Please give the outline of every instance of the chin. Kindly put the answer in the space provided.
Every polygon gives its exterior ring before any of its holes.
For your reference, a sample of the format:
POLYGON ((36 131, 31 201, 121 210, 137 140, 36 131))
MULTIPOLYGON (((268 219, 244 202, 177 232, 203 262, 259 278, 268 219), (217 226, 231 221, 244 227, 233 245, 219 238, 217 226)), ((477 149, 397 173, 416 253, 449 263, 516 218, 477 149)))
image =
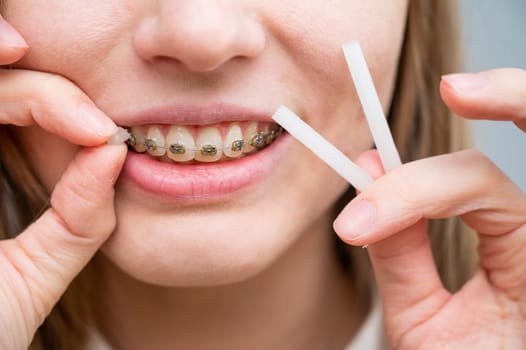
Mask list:
POLYGON ((169 287, 198 287, 213 286, 237 283, 258 275, 279 259, 301 235, 301 230, 293 225, 288 212, 281 210, 268 198, 254 206, 234 205, 222 205, 201 206, 197 209, 182 208, 163 211, 147 209, 136 203, 117 202, 118 228, 103 247, 102 251, 109 260, 127 275, 145 283, 169 287), (276 223, 282 223, 279 230, 276 229, 276 223))

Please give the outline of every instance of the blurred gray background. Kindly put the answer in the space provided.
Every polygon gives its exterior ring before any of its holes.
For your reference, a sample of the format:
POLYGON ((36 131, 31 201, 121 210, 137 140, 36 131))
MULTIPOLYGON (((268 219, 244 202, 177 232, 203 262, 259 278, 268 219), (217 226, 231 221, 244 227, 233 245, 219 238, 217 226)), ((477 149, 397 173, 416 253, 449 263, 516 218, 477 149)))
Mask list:
MULTIPOLYGON (((501 67, 515 67, 526 69, 526 0, 459 0, 462 15, 463 35, 463 40, 465 52, 465 66, 467 71, 477 71, 501 67)), ((475 147, 483 152, 488 156, 516 183, 526 192, 526 133, 523 133, 511 123, 483 121, 472 122, 475 147)))

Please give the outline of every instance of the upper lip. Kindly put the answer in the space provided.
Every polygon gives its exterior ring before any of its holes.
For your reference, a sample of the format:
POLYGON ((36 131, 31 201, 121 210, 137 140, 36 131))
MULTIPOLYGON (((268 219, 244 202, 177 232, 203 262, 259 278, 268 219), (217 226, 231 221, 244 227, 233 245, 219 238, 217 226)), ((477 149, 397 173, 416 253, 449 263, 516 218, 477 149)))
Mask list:
POLYGON ((215 124, 228 121, 244 121, 249 120, 265 122, 273 122, 270 113, 238 105, 221 103, 206 106, 184 105, 171 105, 155 107, 126 115, 115 116, 113 119, 116 124, 127 127, 151 124, 167 124, 190 125, 206 125, 215 124))

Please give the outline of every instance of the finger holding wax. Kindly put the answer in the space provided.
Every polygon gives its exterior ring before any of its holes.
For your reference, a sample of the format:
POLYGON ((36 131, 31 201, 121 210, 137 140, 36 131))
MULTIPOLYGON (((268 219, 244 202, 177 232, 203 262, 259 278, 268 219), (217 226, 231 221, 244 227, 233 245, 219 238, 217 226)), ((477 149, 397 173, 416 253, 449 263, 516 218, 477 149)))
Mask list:
MULTIPOLYGON (((342 212, 334 223, 335 230, 343 241, 353 245, 367 245, 383 304, 385 324, 390 344, 395 347, 419 348, 422 344, 435 341, 429 338, 429 331, 441 326, 441 320, 448 319, 453 327, 471 329, 478 335, 482 328, 472 328, 480 318, 497 319, 503 321, 495 329, 507 329, 506 323, 520 324, 518 301, 526 292, 526 280, 525 275, 526 251, 523 243, 526 239, 526 197, 504 174, 483 155, 475 151, 463 151, 457 153, 439 156, 408 163, 376 180, 366 191, 358 195, 342 212), (472 228, 479 233, 480 247, 480 265, 478 271, 466 285, 456 294, 451 294, 444 288, 437 272, 427 234, 426 219, 448 218, 459 216, 472 228), (467 307, 474 312, 467 317, 460 316, 467 307), (510 310, 509 314, 503 316, 499 308, 510 310)), ((370 156, 363 160, 361 156, 357 161, 371 173, 378 173, 379 161, 370 156)), ((450 333, 445 339, 449 341, 462 341, 450 333)))

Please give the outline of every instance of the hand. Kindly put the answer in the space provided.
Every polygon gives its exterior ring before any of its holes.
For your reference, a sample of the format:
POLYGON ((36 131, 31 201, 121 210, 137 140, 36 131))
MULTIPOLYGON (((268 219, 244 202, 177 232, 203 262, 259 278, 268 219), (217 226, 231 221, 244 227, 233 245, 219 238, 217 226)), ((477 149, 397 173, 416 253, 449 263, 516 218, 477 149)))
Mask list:
MULTIPOLYGON (((369 245, 369 251, 383 304, 386 333, 390 347, 404 349, 526 349, 526 195, 484 156, 475 151, 465 151, 408 163, 376 180, 370 188, 356 197, 343 211, 335 222, 335 229, 343 240, 353 245, 369 245), (459 216, 480 235, 480 260, 476 273, 461 290, 454 294, 449 293, 441 284, 432 257, 426 231, 426 219, 444 218, 459 216)), ((482 118, 513 121, 524 130, 526 125, 526 73, 518 70, 497 70, 474 75, 445 77, 441 85, 442 98, 456 113, 469 118, 482 118)), ((377 153, 369 150, 357 161, 374 176, 380 177, 382 169, 377 153)))
MULTIPOLYGON (((116 220, 113 204, 113 186, 125 159, 126 146, 109 146, 104 144, 116 130, 115 124, 98 109, 94 105, 82 91, 69 81, 59 76, 38 72, 19 70, 0 70, 0 124, 10 124, 24 126, 35 124, 76 144, 87 147, 82 149, 69 166, 52 193, 51 206, 39 219, 14 239, 0 241, 0 349, 27 349, 37 329, 51 310, 72 280, 86 264, 114 229, 116 220)), ((21 36, 0 17, 0 66, 18 61, 25 53, 28 48, 21 36)))

